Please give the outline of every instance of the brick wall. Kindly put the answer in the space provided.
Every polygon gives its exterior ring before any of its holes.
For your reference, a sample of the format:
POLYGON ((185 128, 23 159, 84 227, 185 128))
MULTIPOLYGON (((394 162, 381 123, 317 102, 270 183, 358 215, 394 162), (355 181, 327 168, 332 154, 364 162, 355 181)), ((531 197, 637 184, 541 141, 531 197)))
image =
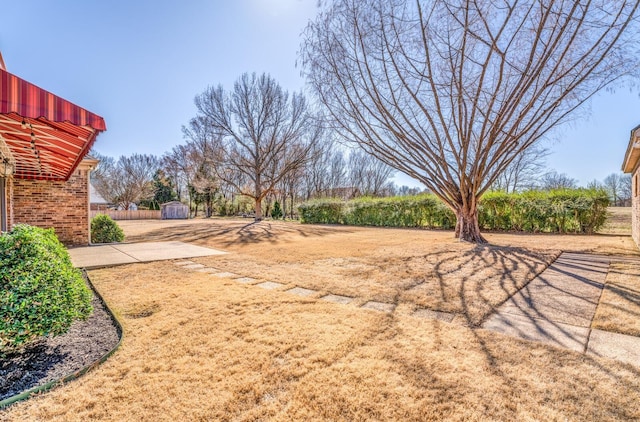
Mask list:
POLYGON ((632 174, 632 235, 635 242, 640 249, 640 163, 632 174))
POLYGON ((12 195, 9 219, 9 225, 24 223, 45 228, 53 227, 60 241, 68 245, 87 245, 89 241, 89 217, 88 168, 81 166, 74 173, 67 182, 59 182, 18 179, 13 179, 12 186, 12 195))

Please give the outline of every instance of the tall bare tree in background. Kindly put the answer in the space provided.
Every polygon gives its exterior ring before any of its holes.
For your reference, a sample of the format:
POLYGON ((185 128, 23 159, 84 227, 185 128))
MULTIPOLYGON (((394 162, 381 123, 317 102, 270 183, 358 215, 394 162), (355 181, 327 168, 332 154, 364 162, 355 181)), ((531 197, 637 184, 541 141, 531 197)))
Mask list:
POLYGON ((131 204, 152 198, 154 194, 153 177, 159 166, 159 159, 153 155, 139 154, 133 154, 129 156, 122 156, 116 161, 111 157, 103 156, 98 153, 93 153, 93 156, 99 159, 100 163, 92 175, 92 182, 96 190, 106 201, 128 210, 131 204))
POLYGON ((346 186, 347 180, 346 176, 347 174, 346 163, 342 149, 335 143, 333 139, 323 138, 322 141, 317 143, 312 151, 311 158, 305 167, 303 173, 303 188, 304 192, 303 196, 306 201, 313 198, 332 196, 336 188, 342 188, 346 186))
POLYGON ((456 213, 456 237, 467 241, 487 242, 480 233, 477 216, 479 198, 516 158, 550 134, 554 128, 575 116, 575 112, 596 93, 638 70, 636 15, 639 1, 599 0, 590 1, 546 0, 527 2, 508 0, 477 1, 469 0, 336 0, 326 4, 316 19, 305 30, 301 53, 305 75, 320 101, 326 106, 341 134, 391 166, 423 183, 456 213))
POLYGON ((574 189, 578 187, 578 181, 564 173, 559 173, 554 170, 545 173, 539 178, 538 183, 538 187, 543 190, 570 189, 574 189))
POLYGON ((309 153, 321 134, 321 127, 313 116, 303 95, 295 92, 291 97, 268 75, 244 74, 235 82, 233 91, 227 93, 222 86, 211 87, 196 97, 195 103, 199 113, 197 119, 201 119, 215 138, 219 140, 216 159, 220 163, 216 167, 218 177, 235 187, 242 194, 255 200, 256 221, 262 220, 262 201, 286 174, 304 165, 309 158, 309 153))
POLYGON ((389 180, 393 175, 394 169, 378 159, 374 156, 361 151, 354 150, 350 153, 348 163, 350 185, 358 191, 361 195, 368 196, 387 196, 393 188, 393 183, 389 180))
POLYGON ((201 201, 204 205, 205 216, 210 218, 213 213, 213 204, 216 194, 220 188, 220 181, 215 167, 217 163, 216 157, 220 143, 220 139, 217 135, 207 123, 203 117, 196 117, 190 121, 189 126, 183 126, 183 134, 187 142, 186 146, 187 152, 187 161, 192 172, 188 186, 190 197, 194 197, 196 201, 196 216, 198 205, 201 201))
POLYGON ((504 191, 508 193, 534 188, 537 184, 539 178, 545 167, 545 159, 549 154, 549 150, 539 145, 534 145, 524 151, 511 162, 502 173, 497 176, 492 188, 504 191))
POLYGON ((185 145, 177 145, 172 148, 172 150, 165 153, 160 160, 160 166, 164 171, 168 178, 170 178, 176 191, 176 196, 179 202, 183 199, 183 194, 188 184, 187 177, 188 172, 186 160, 187 160, 187 150, 185 145))
POLYGON ((631 197, 631 174, 610 173, 603 181, 603 186, 607 191, 611 200, 611 206, 629 206, 631 197))

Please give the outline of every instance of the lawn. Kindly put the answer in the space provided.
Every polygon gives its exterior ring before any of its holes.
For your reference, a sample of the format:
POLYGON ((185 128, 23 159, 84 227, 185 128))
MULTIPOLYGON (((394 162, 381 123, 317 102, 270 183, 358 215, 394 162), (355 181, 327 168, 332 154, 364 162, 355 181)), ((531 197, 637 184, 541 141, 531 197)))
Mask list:
MULTIPOLYGON (((295 223, 263 223, 248 226, 249 221, 216 219, 174 222, 126 222, 122 224, 129 241, 158 240, 183 240, 228 251, 228 255, 192 259, 209 267, 267 281, 283 283, 282 291, 297 285, 319 291, 307 299, 281 291, 271 291, 179 267, 169 261, 90 271, 90 277, 124 324, 125 337, 122 348, 102 366, 70 384, 0 412, 0 419, 15 420, 436 420, 626 420, 640 419, 640 369, 625 364, 510 338, 475 328, 500 303, 544 268, 562 250, 637 254, 637 249, 627 235, 569 236, 487 234, 492 246, 476 246, 454 241, 451 232, 299 225, 295 223), (420 308, 453 313, 453 323, 415 317, 413 311, 420 308), (357 308, 370 299, 397 305, 394 312, 387 313, 357 308), (351 305, 339 305, 316 299, 327 292, 356 298, 351 305)), ((618 265, 619 277, 608 279, 611 289, 637 290, 637 277, 624 277, 630 269, 618 265)), ((610 308, 602 307, 604 322, 617 304, 612 298, 610 308)), ((633 330, 632 323, 621 321, 620 330, 633 330)))

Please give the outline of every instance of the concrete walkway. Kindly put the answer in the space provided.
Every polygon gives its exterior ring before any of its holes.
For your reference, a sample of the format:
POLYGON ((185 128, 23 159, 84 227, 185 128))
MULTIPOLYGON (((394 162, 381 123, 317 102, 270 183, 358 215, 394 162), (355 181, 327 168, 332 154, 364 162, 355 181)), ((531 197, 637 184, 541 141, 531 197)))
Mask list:
POLYGON ((226 252, 176 241, 169 242, 150 242, 142 243, 97 245, 73 248, 68 249, 72 262, 76 267, 90 269, 133 263, 199 257, 225 254, 226 252))
POLYGON ((621 258, 583 254, 563 253, 558 259, 537 277, 498 308, 496 312, 485 321, 483 328, 523 339, 542 342, 584 353, 607 357, 640 366, 640 338, 593 329, 591 325, 605 282, 610 262, 615 261, 640 261, 632 258, 621 258))

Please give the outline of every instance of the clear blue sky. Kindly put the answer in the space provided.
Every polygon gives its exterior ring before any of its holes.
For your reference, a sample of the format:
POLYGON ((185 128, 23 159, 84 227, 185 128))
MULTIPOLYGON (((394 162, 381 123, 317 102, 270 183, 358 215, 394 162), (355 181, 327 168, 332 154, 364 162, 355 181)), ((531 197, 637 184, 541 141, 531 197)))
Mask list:
MULTIPOLYGON (((136 152, 161 155, 183 141, 181 128, 196 113, 192 99, 209 85, 221 84, 228 89, 242 72, 268 72, 285 88, 291 91, 303 89, 304 83, 296 63, 300 32, 317 11, 317 0, 128 0, 55 0, 23 0, 3 3, 0 30, 0 48, 9 71, 104 117, 109 130, 98 137, 96 150, 115 157, 136 152)), ((592 112, 588 117, 564 128, 551 148, 553 152, 547 162, 548 167, 577 179, 583 184, 620 170, 631 129, 640 123, 640 98, 637 90, 620 89, 614 93, 602 93, 592 104, 592 112)), ((398 184, 413 184, 407 179, 399 178, 398 184)))

